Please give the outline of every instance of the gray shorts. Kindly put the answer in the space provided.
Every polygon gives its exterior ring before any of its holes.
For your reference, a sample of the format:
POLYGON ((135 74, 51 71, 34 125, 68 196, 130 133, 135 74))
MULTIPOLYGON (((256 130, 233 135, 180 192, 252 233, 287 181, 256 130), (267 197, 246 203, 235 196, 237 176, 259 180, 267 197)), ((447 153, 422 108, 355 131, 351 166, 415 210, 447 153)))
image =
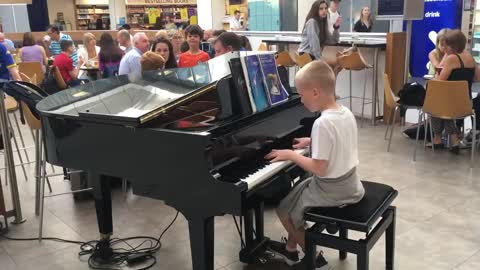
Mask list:
POLYGON ((344 205, 357 203, 363 198, 364 192, 363 186, 360 181, 356 173, 356 168, 354 168, 347 173, 339 178, 331 179, 320 178, 313 176, 295 185, 290 192, 280 203, 277 209, 277 213, 281 217, 289 216, 297 230, 305 226, 304 213, 308 208, 315 207, 335 207, 344 205))

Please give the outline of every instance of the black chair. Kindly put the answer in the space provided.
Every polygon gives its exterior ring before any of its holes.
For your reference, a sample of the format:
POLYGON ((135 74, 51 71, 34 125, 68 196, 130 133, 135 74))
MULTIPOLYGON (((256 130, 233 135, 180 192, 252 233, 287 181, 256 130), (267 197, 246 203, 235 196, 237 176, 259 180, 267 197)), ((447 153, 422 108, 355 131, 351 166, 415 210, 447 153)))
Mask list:
POLYGON ((341 208, 337 207, 326 208, 322 207, 314 208, 309 209, 305 214, 305 220, 315 223, 312 227, 305 232, 305 243, 306 269, 309 270, 315 269, 314 264, 316 253, 316 245, 339 250, 340 258, 342 260, 346 259, 348 253, 353 253, 357 255, 357 270, 369 270, 369 253, 380 237, 386 232, 386 270, 394 270, 395 225, 396 215, 396 208, 390 205, 399 193, 396 190, 389 186, 377 183, 362 181, 365 191, 364 197, 359 203, 341 208), (356 240, 352 240, 348 239, 348 230, 353 230, 363 232, 367 235, 364 239, 356 240), (339 236, 332 235, 339 232, 339 236), (328 233, 322 232, 326 229, 328 233))

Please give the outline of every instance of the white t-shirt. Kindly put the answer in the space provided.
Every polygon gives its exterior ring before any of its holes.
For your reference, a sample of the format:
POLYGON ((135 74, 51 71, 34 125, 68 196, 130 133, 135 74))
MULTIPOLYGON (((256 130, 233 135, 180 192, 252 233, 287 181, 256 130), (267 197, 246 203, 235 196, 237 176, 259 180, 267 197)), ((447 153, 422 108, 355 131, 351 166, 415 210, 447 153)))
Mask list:
POLYGON ((329 15, 327 16, 328 24, 328 29, 331 34, 333 34, 334 30, 334 25, 340 15, 337 10, 334 12, 330 10, 330 8, 328 9, 328 13, 329 15))
POLYGON ((358 148, 357 127, 355 118, 352 112, 341 104, 339 109, 331 109, 323 111, 321 117, 317 119, 314 123, 311 134, 311 158, 319 160, 328 160, 328 165, 326 175, 318 178, 337 178, 344 175, 359 164, 358 155, 358 148))
POLYGON ((231 17, 230 22, 230 29, 233 30, 237 30, 242 28, 242 26, 240 22, 240 20, 238 20, 234 17, 231 17))

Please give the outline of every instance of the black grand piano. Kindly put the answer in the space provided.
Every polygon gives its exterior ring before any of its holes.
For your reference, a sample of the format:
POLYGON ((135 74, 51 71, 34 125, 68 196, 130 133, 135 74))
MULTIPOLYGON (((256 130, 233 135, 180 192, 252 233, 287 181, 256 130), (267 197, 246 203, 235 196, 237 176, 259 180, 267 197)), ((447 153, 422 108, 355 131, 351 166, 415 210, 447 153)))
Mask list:
MULTIPOLYGON (((235 86, 227 64, 216 58, 215 62, 187 69, 144 72, 141 78, 133 78, 127 75, 96 81, 59 92, 44 99, 36 106, 41 115, 48 162, 60 166, 84 170, 88 173, 93 186, 99 229, 102 239, 107 239, 112 233, 112 206, 109 179, 115 177, 128 178, 134 194, 161 200, 180 211, 188 220, 190 236, 193 270, 214 270, 214 217, 229 214, 243 218, 244 244, 240 252, 240 260, 252 264, 265 251, 268 240, 264 234, 263 213, 264 199, 270 196, 275 187, 290 181, 304 172, 289 162, 269 163, 264 160, 264 155, 272 149, 290 148, 294 137, 309 136, 313 114, 302 107, 299 96, 292 93, 288 101, 260 112, 253 113, 239 105, 239 90, 235 86)), ((307 150, 295 150, 305 154, 307 150)))

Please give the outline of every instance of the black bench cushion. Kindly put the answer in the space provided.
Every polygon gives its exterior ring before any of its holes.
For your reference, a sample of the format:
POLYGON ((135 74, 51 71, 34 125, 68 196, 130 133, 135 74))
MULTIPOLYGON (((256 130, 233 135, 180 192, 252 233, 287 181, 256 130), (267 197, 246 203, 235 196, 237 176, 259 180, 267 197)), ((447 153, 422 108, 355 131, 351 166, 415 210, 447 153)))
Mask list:
POLYGON ((316 222, 337 221, 347 223, 351 223, 362 224, 369 227, 373 224, 390 205, 397 195, 397 191, 391 187, 383 184, 365 181, 361 181, 365 190, 365 194, 361 201, 356 204, 349 205, 345 207, 320 207, 312 208, 306 211, 305 216, 306 221, 316 222))

